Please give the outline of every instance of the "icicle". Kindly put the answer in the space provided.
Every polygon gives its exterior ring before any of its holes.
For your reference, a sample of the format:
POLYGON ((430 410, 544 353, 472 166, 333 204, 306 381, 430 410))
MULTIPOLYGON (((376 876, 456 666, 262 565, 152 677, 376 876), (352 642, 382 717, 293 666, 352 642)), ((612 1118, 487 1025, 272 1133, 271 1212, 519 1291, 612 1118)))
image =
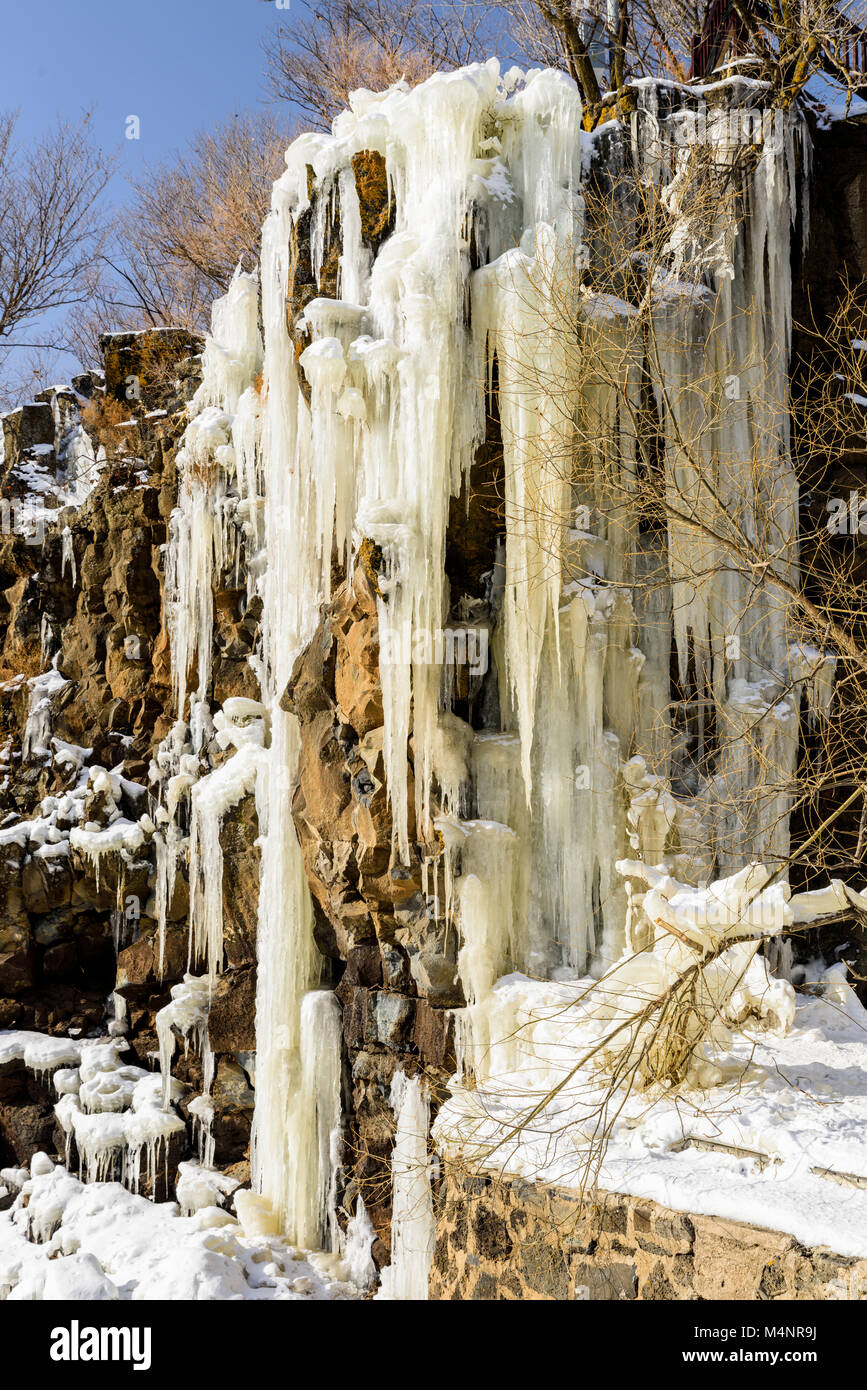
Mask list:
MULTIPOLYGON (((316 1108, 301 1103, 303 1069, 301 1011, 303 995, 317 984, 319 961, 313 937, 313 916, 302 856, 291 815, 291 796, 297 773, 299 738, 297 719, 279 706, 295 659, 314 632, 330 588, 331 546, 314 528, 318 500, 310 442, 310 421, 295 378, 294 353, 286 324, 285 299, 289 279, 292 218, 306 198, 306 174, 301 180, 289 161, 286 174, 275 187, 271 214, 263 228, 262 277, 266 400, 261 451, 265 473, 264 539, 268 562, 262 578, 263 620, 263 697, 270 714, 271 746, 260 764, 256 792, 261 847, 256 1018, 257 1044, 257 1095, 251 1153, 255 1186, 259 1189, 261 1206, 297 1240, 315 1240, 320 1228, 319 1182, 299 1190, 295 1155, 318 1152, 316 1108)), ((317 1058, 307 1058, 307 1067, 316 1067, 317 1058)), ((334 518, 326 518, 330 536, 334 518)))
POLYGON ((203 1094, 190 1101, 188 1109, 193 1118, 193 1129, 196 1142, 199 1161, 206 1169, 214 1166, 215 1139, 213 1133, 214 1105, 208 1094, 203 1094))
POLYGON ((351 1280, 359 1289, 365 1290, 371 1287, 376 1278, 376 1266, 371 1253, 372 1247, 376 1239, 376 1233, 362 1198, 358 1196, 355 1212, 347 1224, 343 1257, 351 1280))
POLYGON ((172 1082, 171 1065, 176 1045, 175 1032, 179 1033, 187 1046, 191 1036, 195 1039, 197 1050, 201 1053, 206 1074, 213 1065, 213 1056, 207 1043, 207 1022, 211 985, 209 977, 197 977, 187 974, 181 983, 170 987, 171 1002, 157 1012, 155 1021, 158 1040, 163 1110, 168 1108, 172 1082))
POLYGON ((190 962, 205 960, 209 976, 215 979, 223 963, 223 858, 220 843, 220 833, 225 815, 255 789, 261 749, 258 740, 241 747, 231 759, 194 785, 191 796, 190 865, 190 962))
POLYGON ((655 386, 658 401, 665 400, 667 485, 679 508, 700 526, 673 519, 668 529, 673 621, 681 675, 685 679, 691 645, 699 691, 711 686, 722 747, 714 782, 697 788, 702 804, 708 806, 707 833, 722 868, 735 868, 745 836, 753 853, 786 853, 788 805, 783 789, 793 768, 794 734, 781 728, 782 706, 777 704, 790 675, 786 602, 771 573, 732 563, 732 549, 741 537, 788 582, 797 583, 797 481, 789 454, 788 357, 791 339, 790 237, 797 207, 794 143, 809 141, 798 116, 790 112, 776 111, 773 137, 766 131, 759 158, 746 174, 737 169, 741 131, 732 129, 727 105, 711 114, 708 135, 716 162, 741 184, 747 213, 738 226, 729 203, 721 202, 716 237, 699 237, 692 225, 688 149, 677 155, 675 176, 661 195, 674 219, 671 274, 659 278, 654 334, 659 350, 655 386), (782 760, 775 768, 749 750, 767 737, 782 760), (715 285, 712 293, 679 276, 683 267, 709 276, 715 285), (760 722, 779 727, 762 731, 760 722), (751 825, 737 824, 745 814, 751 825))
POLYGON ((392 1178, 393 1186, 391 1264, 382 1271, 381 1287, 375 1298, 385 1301, 420 1301, 428 1299, 428 1283, 435 1238, 435 1223, 430 1182, 430 1166, 428 1153, 429 1103, 419 1078, 408 1078, 399 1070, 392 1083, 391 1102, 397 1118, 397 1128, 392 1158, 392 1178))
POLYGON ((569 304, 577 291, 576 258, 583 230, 583 205, 578 192, 580 181, 580 100, 574 85, 557 73, 535 73, 522 91, 504 105, 503 157, 523 202, 523 230, 520 249, 506 250, 472 277, 473 324, 478 362, 497 360, 499 379, 498 399, 504 451, 507 530, 505 592, 506 672, 516 703, 526 795, 530 800, 537 683, 547 622, 556 623, 562 581, 561 556, 568 507, 572 445, 573 377, 567 325, 575 320, 577 310, 569 304))
MULTIPOLYGON (((498 68, 496 62, 433 78, 409 94, 394 89, 370 111, 365 105, 339 134, 363 149, 373 121, 384 122, 392 137, 384 142, 388 177, 396 199, 396 231, 377 256, 371 272, 368 314, 376 340, 385 345, 371 361, 369 340, 357 342, 365 373, 381 373, 374 406, 383 425, 371 430, 364 465, 364 493, 355 530, 381 547, 387 575, 378 609, 382 637, 409 629, 430 636, 440 629, 444 614, 443 568, 449 495, 458 491, 484 429, 481 398, 472 379, 470 341, 463 324, 463 301, 467 272, 464 233, 469 207, 470 178, 481 122, 495 96, 498 68), (390 363, 401 358, 397 373, 390 363)), ((407 661, 402 655, 383 666, 386 771, 399 857, 407 863, 406 743, 412 701, 418 833, 429 836, 433 745, 441 674, 436 662, 407 661)))
POLYGON ((341 1068, 342 1018, 340 1008, 333 993, 327 989, 306 993, 301 1005, 301 1041, 302 1073, 300 1093, 296 1101, 314 1120, 307 1132, 313 1144, 308 1151, 296 1155, 294 1167, 299 1193, 294 1203, 297 1211, 317 1214, 316 1227, 303 1233, 300 1239, 309 1246, 337 1250, 339 1246, 336 1207, 336 1178, 342 1139, 341 1124, 341 1068))
POLYGON ((81 507, 99 480, 100 474, 104 471, 106 460, 104 448, 100 447, 95 453, 92 441, 84 428, 79 424, 73 429, 65 446, 64 456, 66 483, 71 504, 77 507, 81 507))
POLYGON ((342 298, 358 304, 365 303, 368 295, 371 260, 370 252, 362 243, 362 225, 358 194, 353 169, 349 167, 340 170, 338 181, 342 246, 340 261, 340 277, 339 292, 342 298))
MULTIPOLYGON (((158 968, 161 979, 164 973, 167 920, 175 885, 177 866, 185 840, 179 820, 187 808, 191 789, 198 774, 199 758, 190 751, 189 730, 183 720, 177 720, 158 748, 149 773, 150 780, 159 783, 159 803, 154 810, 154 819, 159 829, 154 838, 155 860, 155 905, 158 940, 158 968)), ((191 719, 196 725, 194 740, 198 739, 200 752, 205 730, 205 703, 191 697, 191 719)))
POLYGON ((337 337, 318 338, 301 356, 300 362, 312 387, 311 411, 312 425, 311 450, 319 465, 316 474, 316 502, 315 533, 323 545, 330 548, 333 539, 338 554, 345 562, 348 558, 347 548, 351 535, 355 497, 355 481, 353 463, 353 432, 351 424, 337 411, 346 375, 346 365, 342 344, 337 337))
POLYGON ((311 263, 317 287, 321 284, 321 274, 326 251, 326 246, 333 216, 334 189, 333 180, 328 177, 317 191, 311 226, 310 242, 311 246, 311 263))
MULTIPOLYGON (((183 718, 189 672, 194 664, 198 674, 197 694, 200 699, 206 695, 210 676, 213 632, 213 579, 232 562, 234 545, 228 524, 229 484, 238 466, 233 445, 235 417, 242 397, 253 385, 261 368, 262 350, 258 327, 258 279, 236 270, 228 292, 212 306, 211 327, 203 355, 203 379, 192 404, 193 417, 186 429, 178 458, 180 482, 177 505, 171 516, 166 579, 172 666, 178 715, 183 718)), ((244 419, 250 415, 249 398, 244 408, 244 419)), ((249 470, 249 458, 245 456, 245 469, 249 470)))
POLYGON ((61 577, 65 576, 68 565, 71 573, 71 581, 74 588, 77 582, 77 574, 72 531, 67 524, 61 533, 62 543, 61 577))
POLYGON ((532 785, 531 763, 537 688, 547 620, 556 621, 562 583, 560 558, 569 496, 568 483, 572 428, 569 402, 553 402, 549 383, 561 380, 570 391, 563 334, 551 321, 552 309, 545 297, 555 291, 545 280, 556 276, 557 251, 551 228, 544 224, 537 229, 537 258, 516 250, 473 276, 473 319, 481 357, 487 339, 499 367, 499 400, 505 464, 507 530, 505 603, 506 671, 515 699, 528 804, 532 785))
MULTIPOLYGON (((141 1156, 145 1151, 145 1176, 153 1183, 161 1153, 167 1156, 170 1138, 185 1131, 184 1121, 175 1113, 160 1105, 160 1079, 140 1068, 119 1064, 115 1051, 117 1044, 88 1043, 83 1045, 78 1091, 69 1084, 55 1108, 55 1113, 65 1136, 67 1165, 70 1160, 73 1139, 79 1154, 79 1174, 88 1182, 120 1181, 134 1192, 139 1192, 142 1165, 141 1156)), ((169 1099, 176 1100, 181 1090, 172 1082, 169 1099)))

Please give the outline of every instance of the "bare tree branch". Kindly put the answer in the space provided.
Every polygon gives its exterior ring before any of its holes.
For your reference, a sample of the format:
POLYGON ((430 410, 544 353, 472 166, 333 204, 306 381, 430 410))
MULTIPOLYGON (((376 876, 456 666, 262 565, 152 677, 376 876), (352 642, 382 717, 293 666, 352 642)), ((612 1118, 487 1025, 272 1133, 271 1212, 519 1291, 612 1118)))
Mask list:
POLYGON ((45 313, 81 302, 88 292, 89 276, 100 255, 105 235, 103 197, 115 163, 96 148, 90 137, 89 118, 86 114, 76 126, 61 123, 25 150, 15 142, 16 113, 0 115, 0 343, 11 346, 15 333, 45 313))

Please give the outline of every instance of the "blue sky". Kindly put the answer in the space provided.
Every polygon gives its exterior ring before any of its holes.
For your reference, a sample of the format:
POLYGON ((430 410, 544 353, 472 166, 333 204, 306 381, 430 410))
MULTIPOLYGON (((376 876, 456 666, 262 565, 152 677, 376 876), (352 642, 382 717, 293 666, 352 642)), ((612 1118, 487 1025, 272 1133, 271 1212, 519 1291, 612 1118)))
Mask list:
MULTIPOLYGON (((244 108, 265 107, 270 99, 265 83, 262 38, 282 25, 292 27, 292 10, 259 0, 89 0, 73 5, 67 0, 3 0, 3 60, 0 69, 0 110, 19 110, 18 139, 24 142, 41 133, 59 117, 74 121, 91 108, 95 139, 103 148, 120 153, 118 169, 110 194, 116 204, 127 196, 126 177, 138 175, 146 165, 164 159, 183 146, 197 130, 223 120, 244 108), (129 116, 139 117, 140 139, 124 138, 129 116)), ((39 329, 30 325, 26 340, 39 340, 39 329)), ((64 358, 61 370, 74 371, 74 362, 64 358)))
POLYGON ((20 108, 20 135, 35 135, 56 117, 77 118, 84 109, 93 107, 96 136, 104 146, 122 149, 123 169, 135 174, 148 161, 164 156, 184 144, 194 132, 243 108, 261 106, 269 101, 263 77, 262 38, 281 24, 291 25, 292 12, 261 0, 92 0, 73 6, 67 0, 13 0, 3 8, 4 55, 0 99, 3 108, 20 108), (126 116, 139 116, 142 136, 138 141, 124 139, 126 116))

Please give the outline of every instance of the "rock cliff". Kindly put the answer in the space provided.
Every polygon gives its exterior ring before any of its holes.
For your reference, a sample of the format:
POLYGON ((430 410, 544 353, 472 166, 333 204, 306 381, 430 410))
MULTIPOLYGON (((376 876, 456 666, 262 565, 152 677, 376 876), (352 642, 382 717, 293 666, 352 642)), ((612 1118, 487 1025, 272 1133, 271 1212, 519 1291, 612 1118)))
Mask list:
MULTIPOLYGON (((205 1013, 156 1017, 184 996, 183 981, 205 971, 207 952, 189 941, 191 787, 228 764, 233 751, 195 695, 177 708, 166 561, 179 494, 177 458, 202 373, 202 342, 166 329, 107 337, 102 368, 45 391, 2 419, 0 581, 0 1030, 46 1035, 70 1046, 0 1058, 0 1167, 23 1166, 41 1149, 95 1174, 118 1176, 159 1199, 172 1194, 179 1164, 197 1155, 244 1187, 250 1183, 250 1146, 256 1091, 256 1018, 262 802, 246 784, 217 826, 222 869, 220 971, 210 983, 205 1013), (157 1169, 142 1142, 91 1152, 85 1127, 56 1114, 58 1072, 87 1065, 83 1044, 107 1033, 124 1049, 95 1068, 122 1092, 156 1067, 161 1045, 175 1048, 169 1124, 157 1169), (164 875, 173 780, 176 875, 164 875)), ((364 538, 352 565, 333 547, 330 596, 279 700, 280 709, 296 717, 300 742, 297 779, 285 787, 309 888, 319 976, 340 1003, 343 1146, 338 1204, 344 1226, 360 1195, 375 1230, 374 1260, 388 1264, 396 1119, 392 1090, 396 1075, 423 1078, 434 1111, 456 1066, 455 1011, 467 1003, 458 974, 458 937, 427 870, 443 851, 442 828, 416 824, 416 744, 411 732, 406 770, 410 863, 393 853, 397 830, 388 775, 378 605, 389 582, 388 559, 374 539, 364 538)), ((502 442, 495 410, 464 481, 447 506, 445 622, 493 632, 498 618, 491 577, 503 560, 502 442)), ((260 717, 241 703, 260 701, 263 605, 248 581, 255 552, 248 531, 230 519, 233 541, 211 578, 210 667, 203 686, 194 662, 186 674, 212 712, 236 702, 238 728, 260 717)), ((815 184, 826 192, 814 211, 822 245, 801 266, 800 301, 811 288, 828 314, 842 265, 867 271, 867 202, 863 127, 818 138, 815 184)), ((311 387, 299 360, 313 340, 305 308, 337 289, 341 235, 336 226, 323 253, 310 209, 293 231, 288 319, 299 386, 309 400, 311 387)), ((366 150, 354 156, 360 245, 373 258, 394 226, 394 208, 382 156, 366 150)), ((500 702, 495 665, 477 681, 465 662, 455 664, 451 706, 454 739, 496 727, 490 713, 500 702)), ((451 1178, 447 1232, 440 1242, 435 1279, 449 1297, 448 1240, 464 1255, 453 1226, 466 1220, 467 1186, 451 1178)), ((477 1244, 486 1261, 471 1296, 498 1277, 498 1242, 480 1234, 477 1244)), ((511 1244, 522 1228, 506 1210, 496 1217, 511 1244)), ((447 778, 440 776, 433 795, 436 815, 447 809, 447 778)), ((674 1279, 682 1253, 676 1242, 661 1274, 674 1279)))

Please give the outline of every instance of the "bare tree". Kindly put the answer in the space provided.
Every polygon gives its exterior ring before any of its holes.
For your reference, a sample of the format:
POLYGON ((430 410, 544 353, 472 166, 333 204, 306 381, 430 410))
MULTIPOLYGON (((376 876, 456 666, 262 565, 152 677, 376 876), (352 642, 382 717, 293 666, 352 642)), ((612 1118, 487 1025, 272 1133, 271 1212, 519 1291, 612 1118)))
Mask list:
POLYGON ((459 0, 433 4, 426 0, 323 0, 315 5, 302 0, 306 16, 278 32, 265 43, 268 80, 275 97, 292 103, 315 129, 328 130, 335 115, 348 105, 349 92, 361 87, 380 91, 402 78, 414 85, 435 71, 452 69, 496 51, 496 38, 504 36, 504 6, 459 0))
POLYGON ((634 80, 649 76, 705 79, 728 60, 737 62, 749 76, 768 83, 779 99, 790 102, 803 92, 810 78, 820 71, 850 98, 866 89, 867 53, 864 37, 867 9, 859 0, 807 0, 795 5, 776 0, 757 5, 741 0, 602 0, 508 0, 510 27, 516 45, 534 61, 561 67, 571 74, 581 90, 588 129, 615 113, 626 114, 634 105, 634 80))
POLYGON ((581 91, 588 130, 614 115, 627 115, 636 105, 636 80, 650 76, 705 79, 719 66, 735 61, 749 76, 768 83, 779 100, 790 102, 803 92, 810 78, 820 71, 850 98, 867 89, 867 7, 859 0, 805 0, 795 5, 776 0, 755 6, 744 0, 530 0, 441 0, 324 0, 318 4, 302 0, 304 16, 266 41, 268 83, 277 99, 290 101, 315 129, 328 129, 335 115, 348 104, 349 93, 360 86, 379 91, 401 78, 413 85, 438 70, 445 70, 498 53, 524 62, 562 68, 572 76, 581 91))
POLYGON ((11 410, 32 397, 50 381, 60 381, 64 375, 63 354, 59 348, 47 346, 29 348, 0 354, 0 412, 11 410))
POLYGON ((211 302, 226 290, 239 261, 248 266, 257 259, 262 221, 268 208, 272 184, 283 168, 283 155, 290 136, 285 123, 271 113, 244 113, 219 127, 199 132, 174 159, 152 168, 134 183, 132 204, 121 214, 115 236, 91 269, 90 298, 73 316, 73 334, 80 354, 92 358, 101 332, 166 325, 198 330, 207 329, 211 302))
POLYGON ((91 273, 97 263, 104 243, 104 195, 114 163, 92 143, 88 114, 76 124, 59 123, 26 149, 16 141, 17 113, 0 114, 0 368, 9 363, 13 347, 33 352, 61 347, 63 333, 56 327, 31 333, 43 316, 81 302, 89 292, 91 273))

